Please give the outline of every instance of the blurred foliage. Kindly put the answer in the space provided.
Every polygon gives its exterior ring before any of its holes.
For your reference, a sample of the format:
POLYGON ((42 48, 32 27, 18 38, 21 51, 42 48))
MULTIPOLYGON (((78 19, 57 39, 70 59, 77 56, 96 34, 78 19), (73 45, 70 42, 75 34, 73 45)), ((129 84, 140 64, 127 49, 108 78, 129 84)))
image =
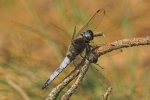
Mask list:
MULTIPOLYGON (((41 90, 41 87, 46 80, 53 71, 58 67, 65 55, 69 44, 70 44, 71 38, 73 32, 74 26, 77 26, 77 31, 81 29, 92 15, 99 9, 102 8, 106 10, 106 14, 104 19, 101 24, 99 30, 107 34, 105 40, 109 42, 120 39, 126 38, 146 36, 150 35, 150 12, 149 14, 150 6, 150 1, 146 0, 112 0, 108 1, 100 0, 72 0, 31 0, 19 0, 21 1, 13 0, 1 0, 0 3, 0 72, 0 100, 19 100, 23 99, 28 100, 42 100, 46 98, 51 89, 57 85, 74 67, 72 64, 68 67, 54 80, 52 84, 48 86, 45 90, 41 90)), ((81 86, 77 89, 75 94, 71 98, 71 100, 75 100, 79 98, 82 100, 99 100, 101 96, 111 84, 113 91, 108 99, 113 100, 138 100, 150 100, 150 83, 149 79, 150 65, 150 48, 147 46, 141 46, 132 48, 124 49, 123 48, 123 52, 116 55, 104 58, 99 58, 99 64, 105 68, 104 70, 99 69, 105 78, 106 79, 102 79, 98 77, 93 73, 89 71, 81 86)), ((69 87, 68 85, 61 94, 63 94, 69 87)))

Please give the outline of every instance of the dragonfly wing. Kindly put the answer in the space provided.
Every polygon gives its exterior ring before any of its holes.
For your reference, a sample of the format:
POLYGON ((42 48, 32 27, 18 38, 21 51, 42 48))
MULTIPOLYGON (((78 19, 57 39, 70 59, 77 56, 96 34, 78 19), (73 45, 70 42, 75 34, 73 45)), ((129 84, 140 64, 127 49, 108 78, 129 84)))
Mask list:
POLYGON ((49 85, 60 73, 64 70, 71 61, 68 57, 65 57, 62 63, 61 64, 53 73, 45 83, 42 88, 43 89, 49 85))
POLYGON ((90 69, 91 71, 92 69, 93 73, 95 73, 97 77, 101 79, 105 79, 105 78, 100 71, 93 66, 91 64, 90 69))
POLYGON ((103 9, 99 9, 92 17, 84 27, 77 33, 76 37, 81 34, 84 32, 82 31, 89 30, 95 31, 95 30, 99 25, 103 19, 105 14, 105 10, 103 9))
POLYGON ((74 66, 76 67, 82 62, 82 58, 79 56, 77 56, 73 61, 74 66))

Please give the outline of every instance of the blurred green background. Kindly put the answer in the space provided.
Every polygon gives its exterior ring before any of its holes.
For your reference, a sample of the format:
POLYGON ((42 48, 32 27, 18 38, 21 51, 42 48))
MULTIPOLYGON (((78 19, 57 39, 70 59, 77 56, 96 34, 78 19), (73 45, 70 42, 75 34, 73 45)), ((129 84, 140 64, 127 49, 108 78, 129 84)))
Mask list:
MULTIPOLYGON (((73 64, 69 65, 45 90, 40 90, 43 84, 51 74, 59 65, 63 59, 66 53, 69 43, 70 45, 71 37, 73 32, 74 26, 77 26, 77 31, 79 31, 96 11, 101 8, 105 9, 106 14, 100 26, 99 31, 103 31, 106 35, 106 41, 109 42, 120 39, 136 37, 150 36, 150 0, 108 0, 110 1, 102 0, 33 0, 0 0, 0 69, 0 100, 42 100, 46 98, 51 89, 57 85, 68 74, 74 68, 73 64)), ((96 75, 89 71, 86 77, 80 87, 76 91, 71 98, 71 100, 99 100, 108 87, 111 86, 113 87, 113 91, 110 96, 108 100, 150 100, 150 79, 149 81, 150 73, 150 47, 146 46, 140 46, 131 48, 123 49, 123 52, 112 56, 99 58, 99 64, 105 68, 104 70, 99 69, 103 75, 107 79, 99 79, 98 75, 96 75)), ((64 90, 60 96, 69 88, 69 86, 64 89, 64 90)))

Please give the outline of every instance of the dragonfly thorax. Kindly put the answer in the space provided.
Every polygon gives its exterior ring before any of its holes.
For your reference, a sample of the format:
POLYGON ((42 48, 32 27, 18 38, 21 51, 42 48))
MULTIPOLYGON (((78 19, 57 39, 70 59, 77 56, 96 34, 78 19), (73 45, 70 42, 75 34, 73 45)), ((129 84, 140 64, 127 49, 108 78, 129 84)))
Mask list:
POLYGON ((90 30, 86 30, 83 32, 83 36, 86 41, 90 41, 94 39, 93 38, 94 36, 92 31, 90 30))

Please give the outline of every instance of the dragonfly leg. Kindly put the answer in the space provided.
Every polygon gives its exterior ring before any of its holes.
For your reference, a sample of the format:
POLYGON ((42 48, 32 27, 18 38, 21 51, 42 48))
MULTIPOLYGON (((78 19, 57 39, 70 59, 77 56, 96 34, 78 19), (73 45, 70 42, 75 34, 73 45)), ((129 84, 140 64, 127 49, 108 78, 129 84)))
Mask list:
POLYGON ((74 28, 73 36, 72 37, 72 41, 74 39, 76 31, 76 25, 74 28))
POLYGON ((96 65, 103 69, 105 68, 101 66, 100 66, 97 62, 96 65))
POLYGON ((82 54, 79 55, 81 56, 79 57, 84 58, 82 54))

